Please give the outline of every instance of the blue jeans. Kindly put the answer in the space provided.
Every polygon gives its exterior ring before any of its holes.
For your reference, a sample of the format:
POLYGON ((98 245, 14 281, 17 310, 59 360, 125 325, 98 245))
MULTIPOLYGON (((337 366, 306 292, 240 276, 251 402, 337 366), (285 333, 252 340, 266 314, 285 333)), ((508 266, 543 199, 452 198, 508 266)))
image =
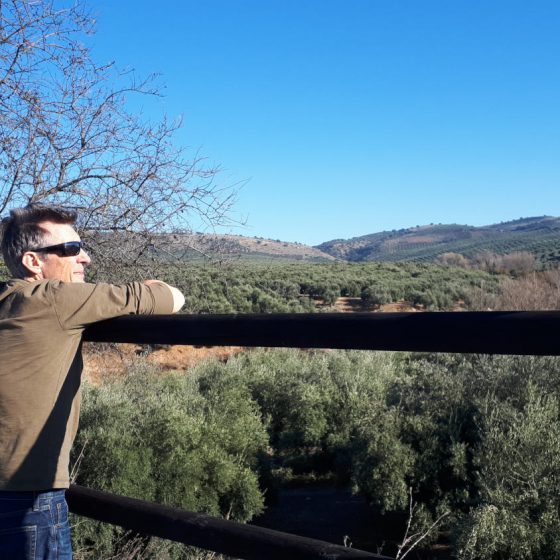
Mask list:
POLYGON ((68 520, 68 509, 65 498, 65 490, 55 490, 46 492, 22 492, 0 491, 0 560, 72 560, 70 527, 68 520))

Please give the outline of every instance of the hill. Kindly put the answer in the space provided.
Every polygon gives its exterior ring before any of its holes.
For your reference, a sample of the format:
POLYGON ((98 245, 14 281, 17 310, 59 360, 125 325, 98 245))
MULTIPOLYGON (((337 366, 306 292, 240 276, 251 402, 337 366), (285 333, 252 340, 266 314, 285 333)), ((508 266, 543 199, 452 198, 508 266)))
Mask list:
POLYGON ((238 235, 227 234, 167 234, 165 241, 167 251, 183 258, 190 259, 199 255, 234 257, 243 260, 271 260, 281 259, 291 261, 318 262, 327 262, 337 260, 333 256, 313 247, 299 243, 238 235))
POLYGON ((453 224, 434 224, 398 230, 385 231, 346 240, 340 239, 329 241, 317 246, 317 249, 338 259, 356 262, 371 261, 404 261, 427 262, 435 260, 437 256, 447 252, 459 253, 469 258, 480 252, 488 252, 503 254, 519 251, 532 252, 542 263, 560 262, 560 218, 548 216, 541 216, 520 219, 481 227, 453 224))
MULTIPOLYGON (((455 224, 433 224, 389 231, 385 231, 348 239, 337 239, 312 247, 301 243, 229 234, 172 233, 162 234, 152 253, 165 261, 172 255, 180 260, 195 261, 203 256, 248 261, 272 261, 328 263, 336 261, 361 262, 376 261, 399 262, 433 262, 443 253, 458 253, 470 258, 481 252, 505 254, 524 250, 535 255, 539 261, 545 264, 560 264, 560 217, 542 216, 520 219, 479 227, 455 224)), ((0 258, 0 277, 6 277, 7 272, 3 270, 0 258)))

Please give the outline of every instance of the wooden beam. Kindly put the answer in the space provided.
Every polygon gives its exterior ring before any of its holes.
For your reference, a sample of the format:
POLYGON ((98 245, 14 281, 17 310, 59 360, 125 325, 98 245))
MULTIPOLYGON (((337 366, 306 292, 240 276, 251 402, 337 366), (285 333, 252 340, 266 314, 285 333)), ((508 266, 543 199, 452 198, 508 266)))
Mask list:
POLYGON ((205 346, 221 346, 325 348, 428 352, 540 355, 560 355, 560 311, 526 312, 504 312, 428 312, 406 313, 339 313, 236 315, 198 315, 128 316, 97 323, 86 330, 84 339, 92 341, 198 345, 205 346))
POLYGON ((72 485, 66 494, 67 501, 72 512, 100 521, 118 525, 135 532, 167 539, 247 560, 306 560, 323 559, 336 560, 365 559, 390 560, 390 558, 372 553, 260 527, 235 522, 130 498, 72 485))

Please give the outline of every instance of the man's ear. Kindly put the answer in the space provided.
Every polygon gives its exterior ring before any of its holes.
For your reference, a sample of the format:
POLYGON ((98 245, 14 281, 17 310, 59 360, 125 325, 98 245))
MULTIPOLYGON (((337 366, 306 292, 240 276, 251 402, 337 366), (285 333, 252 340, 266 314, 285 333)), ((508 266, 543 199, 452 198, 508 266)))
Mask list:
POLYGON ((36 253, 31 251, 25 252, 22 257, 22 263, 29 272, 29 276, 36 279, 42 277, 42 268, 41 270, 42 261, 36 253))

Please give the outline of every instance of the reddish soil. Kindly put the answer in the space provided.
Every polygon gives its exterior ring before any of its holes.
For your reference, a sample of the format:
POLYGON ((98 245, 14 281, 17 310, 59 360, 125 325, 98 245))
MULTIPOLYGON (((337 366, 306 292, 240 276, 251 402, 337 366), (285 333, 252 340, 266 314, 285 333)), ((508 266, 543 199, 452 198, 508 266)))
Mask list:
POLYGON ((231 346, 223 347, 205 347, 182 345, 177 345, 158 349, 148 355, 148 360, 159 365, 168 370, 179 370, 194 366, 198 363, 211 359, 217 359, 223 362, 227 361, 230 357, 244 350, 244 348, 231 346))
POLYGON ((339 297, 334 306, 337 311, 342 312, 410 312, 421 311, 423 310, 421 306, 414 306, 407 302, 402 301, 386 304, 379 306, 367 306, 363 305, 361 298, 355 297, 339 297))
POLYGON ((242 351, 243 347, 204 347, 181 345, 161 347, 153 351, 146 350, 144 346, 132 344, 106 345, 85 344, 84 349, 84 378, 95 384, 99 384, 109 377, 123 375, 131 364, 140 357, 144 357, 151 363, 158 364, 165 370, 184 370, 208 359, 217 359, 224 362, 230 357, 242 351))

